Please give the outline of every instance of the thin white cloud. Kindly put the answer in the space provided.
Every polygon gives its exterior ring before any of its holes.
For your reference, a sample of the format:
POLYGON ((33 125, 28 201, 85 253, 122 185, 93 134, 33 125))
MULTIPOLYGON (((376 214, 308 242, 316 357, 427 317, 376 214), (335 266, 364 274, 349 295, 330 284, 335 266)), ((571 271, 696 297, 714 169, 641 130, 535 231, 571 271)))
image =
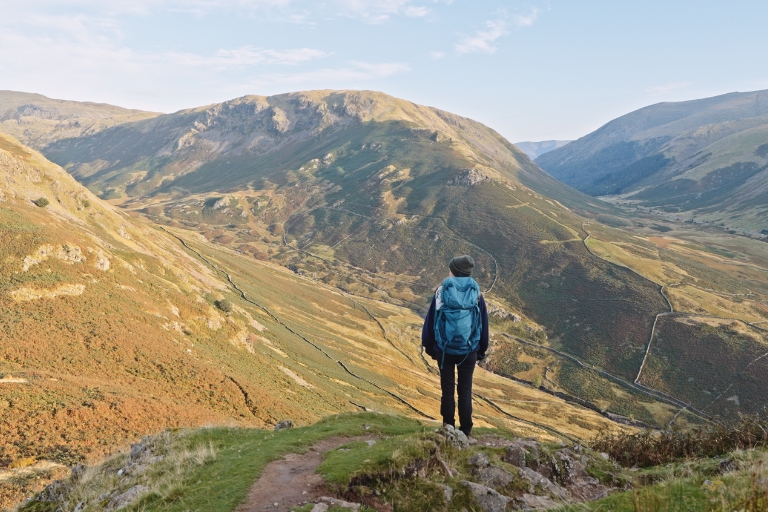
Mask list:
MULTIPOLYGON (((171 9, 183 9, 203 16, 217 8, 230 9, 238 15, 264 14, 259 19, 290 21, 289 16, 304 16, 318 21, 317 12, 324 10, 338 14, 337 7, 343 2, 350 13, 348 0, 330 0, 326 6, 312 5, 306 0, 138 0, 131 2, 114 0, 30 0, 14 3, 0 20, 0 88, 40 93, 53 97, 112 103, 134 108, 168 111, 250 93, 279 93, 289 85, 295 88, 354 88, 411 71, 404 62, 381 62, 341 60, 334 53, 311 47, 279 48, 262 45, 242 45, 219 48, 203 45, 201 49, 189 50, 184 46, 137 47, 131 43, 126 22, 127 17, 155 16, 171 9)), ((432 4, 431 0, 384 0, 377 2, 354 0, 355 18, 368 24, 377 16, 412 16, 418 18, 428 14, 420 5, 432 4)))
POLYGON ((331 54, 314 48, 272 49, 249 46, 219 50, 209 54, 171 51, 151 52, 139 52, 98 35, 89 37, 85 35, 78 39, 62 36, 50 35, 31 37, 21 32, 0 30, 0 74, 4 79, 4 88, 14 87, 19 90, 37 91, 54 77, 59 85, 66 89, 66 84, 80 84, 81 90, 136 90, 148 83, 177 83, 185 81, 199 84, 208 83, 222 83, 272 69, 276 66, 308 65, 331 54))
MULTIPOLYGON (((491 54, 496 52, 498 48, 494 43, 499 39, 509 34, 510 20, 505 10, 501 9, 497 12, 496 19, 486 21, 483 27, 471 35, 464 35, 458 42, 454 44, 454 49, 459 55, 473 53, 482 53, 491 54)), ((511 24, 517 29, 519 29, 532 26, 537 20, 541 11, 537 8, 533 7, 525 14, 514 14, 511 18, 511 24)))
POLYGON ((539 9, 533 6, 527 14, 516 14, 512 16, 512 20, 514 24, 518 29, 531 26, 536 22, 540 13, 539 9))
POLYGON ((213 55, 208 56, 190 53, 167 52, 157 56, 161 58, 187 66, 208 67, 218 70, 222 70, 264 65, 293 65, 328 56, 328 53, 313 48, 304 48, 280 50, 256 48, 251 45, 233 49, 220 49, 213 55))
POLYGON ((430 51, 430 56, 435 59, 441 59, 445 57, 446 55, 446 53, 445 52, 433 51, 431 53, 430 51))
POLYGON ((424 6, 409 6, 405 8, 404 14, 409 17, 423 17, 429 14, 429 9, 424 6))
POLYGON ((116 0, 26 0, 17 3, 4 11, 4 17, 23 19, 35 13, 66 10, 117 18, 122 15, 146 16, 163 12, 186 13, 201 17, 214 13, 226 12, 242 14, 264 20, 314 24, 313 19, 323 18, 330 14, 356 19, 371 24, 379 24, 385 22, 394 16, 403 16, 421 18, 428 16, 432 10, 425 3, 451 4, 451 0, 330 0, 326 2, 315 2, 311 0, 116 0))
POLYGON ((378 24, 385 22, 393 16, 400 15, 404 15, 410 17, 423 17, 428 15, 430 11, 426 6, 420 5, 413 5, 412 0, 336 0, 339 15, 359 19, 367 23, 378 24))
POLYGON ((487 20, 483 29, 477 30, 473 35, 464 37, 458 42, 453 45, 458 54, 479 53, 491 54, 496 52, 497 48, 494 44, 496 40, 509 33, 507 20, 502 19, 497 20, 487 20))
POLYGON ((690 87, 693 84, 690 82, 674 82, 676 83, 663 84, 665 85, 651 86, 647 87, 646 92, 653 94, 664 94, 686 88, 690 87))

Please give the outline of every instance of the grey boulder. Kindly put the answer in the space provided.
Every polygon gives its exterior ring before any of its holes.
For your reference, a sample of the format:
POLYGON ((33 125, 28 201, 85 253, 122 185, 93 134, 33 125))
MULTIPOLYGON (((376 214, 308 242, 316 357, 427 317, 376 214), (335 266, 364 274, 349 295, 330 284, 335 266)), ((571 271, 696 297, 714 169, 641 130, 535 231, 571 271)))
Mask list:
POLYGON ((496 491, 488 487, 468 481, 462 481, 461 484, 467 487, 473 495, 484 512, 505 512, 510 499, 500 494, 496 491))

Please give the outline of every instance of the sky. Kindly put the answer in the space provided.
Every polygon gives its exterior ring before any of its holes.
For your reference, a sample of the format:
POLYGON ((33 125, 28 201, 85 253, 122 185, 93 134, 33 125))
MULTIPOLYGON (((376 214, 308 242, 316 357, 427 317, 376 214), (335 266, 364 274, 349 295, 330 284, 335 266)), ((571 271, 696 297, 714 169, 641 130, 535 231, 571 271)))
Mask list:
POLYGON ((768 1, 671 0, 560 0, 536 1, 440 0, 141 0, 0 0, 0 89, 39 93, 53 98, 101 102, 145 110, 169 112, 223 101, 248 94, 268 95, 312 89, 371 89, 473 118, 497 130, 512 142, 578 138, 623 114, 654 103, 694 99, 737 91, 768 89, 768 1))

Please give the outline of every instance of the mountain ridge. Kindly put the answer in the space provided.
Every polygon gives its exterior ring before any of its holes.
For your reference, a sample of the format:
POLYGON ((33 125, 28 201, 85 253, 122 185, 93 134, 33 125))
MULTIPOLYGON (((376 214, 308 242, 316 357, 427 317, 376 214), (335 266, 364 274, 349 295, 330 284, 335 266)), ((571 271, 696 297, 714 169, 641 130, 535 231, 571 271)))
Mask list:
POLYGON ((759 197, 768 192, 768 160, 759 149, 768 143, 768 90, 743 93, 731 93, 705 99, 651 105, 617 118, 571 144, 538 157, 537 163, 555 177, 591 195, 607 196, 610 201, 661 209, 670 213, 680 213, 705 222, 736 226, 757 233, 768 226, 759 197))
POLYGON ((127 122, 154 117, 157 113, 125 108, 103 103, 86 102, 52 99, 40 94, 5 90, 0 90, 0 131, 13 136, 21 142, 39 151, 52 142, 61 138, 73 137, 95 133, 109 127, 127 122))

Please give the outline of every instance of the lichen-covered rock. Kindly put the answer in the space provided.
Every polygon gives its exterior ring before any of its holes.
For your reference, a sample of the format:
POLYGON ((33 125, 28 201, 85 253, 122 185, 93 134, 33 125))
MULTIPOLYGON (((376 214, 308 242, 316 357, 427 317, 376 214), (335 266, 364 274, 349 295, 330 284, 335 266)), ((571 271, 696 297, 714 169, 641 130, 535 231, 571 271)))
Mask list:
POLYGON ((441 489, 447 502, 451 502, 454 492, 454 490, 449 486, 444 484, 436 483, 435 485, 441 489))
POLYGON ((508 447, 506 452, 503 458, 504 461, 516 467, 521 468, 526 467, 526 458, 525 460, 526 451, 518 444, 513 444, 508 447))
POLYGON ((484 468, 488 467, 490 465, 490 461, 489 456, 482 452, 479 452, 468 459, 468 463, 477 469, 484 468))
POLYGON ((610 492, 609 488, 603 485, 595 478, 589 475, 586 469, 586 464, 589 462, 585 455, 580 456, 567 449, 563 449, 554 454, 554 458, 558 463, 553 468, 557 478, 567 489, 572 498, 578 501, 590 501, 604 497, 610 492))
POLYGON ((557 485, 541 474, 530 468, 520 468, 520 476, 530 482, 533 491, 538 487, 544 492, 559 499, 564 500, 568 498, 567 492, 561 487, 557 485))
POLYGON ((82 464, 77 464, 71 468, 71 472, 70 476, 73 481, 78 481, 82 476, 85 472, 88 467, 82 464))
POLYGON ((106 507, 106 511, 118 510, 128 506, 137 500, 149 490, 148 487, 141 485, 137 485, 132 487, 125 492, 116 496, 110 500, 106 507))
POLYGON ((64 481, 58 480, 53 482, 43 489, 37 497, 35 501, 42 502, 48 502, 52 503, 59 502, 66 498, 66 497, 72 489, 71 486, 64 481))
POLYGON ((321 497, 320 500, 321 502, 330 506, 342 508, 351 510, 356 512, 360 510, 361 504, 353 503, 338 499, 330 497, 321 497))
POLYGON ((130 461, 135 462, 142 458, 149 449, 145 444, 137 443, 139 444, 132 444, 130 451, 130 461))
POLYGON ((523 494, 522 496, 514 500, 513 505, 515 509, 524 511, 547 510, 561 506, 562 504, 546 496, 527 494, 523 494))
POLYGON ((567 449, 556 452, 553 458, 556 463, 553 466, 553 472, 558 481, 565 485, 572 485, 578 481, 587 479, 597 481, 589 476, 586 470, 585 464, 581 461, 579 457, 567 449))
POLYGON ((482 469, 477 472, 477 478, 482 484, 492 488, 497 489, 504 487, 513 482, 515 478, 512 474, 502 468, 494 466, 490 466, 482 469))
POLYGON ((488 487, 468 481, 462 481, 461 484, 467 487, 473 495, 484 512, 505 512, 509 502, 509 498, 488 487))
POLYGON ((461 431, 450 425, 446 425, 436 430, 437 435, 445 438, 448 443, 460 449, 466 448, 470 445, 466 435, 461 431))

